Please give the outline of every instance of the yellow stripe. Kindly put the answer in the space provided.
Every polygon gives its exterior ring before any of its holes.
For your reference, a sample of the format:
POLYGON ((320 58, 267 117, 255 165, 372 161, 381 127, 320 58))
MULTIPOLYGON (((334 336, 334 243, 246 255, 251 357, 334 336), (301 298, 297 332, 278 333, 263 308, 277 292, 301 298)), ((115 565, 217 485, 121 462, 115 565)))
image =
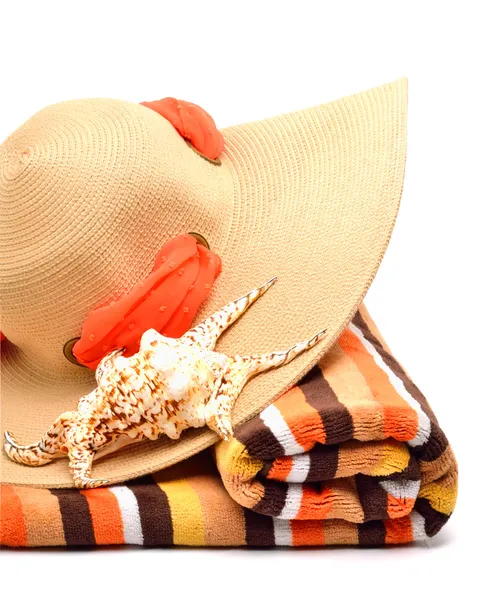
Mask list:
POLYGON ((458 488, 457 472, 451 471, 438 480, 421 486, 418 496, 427 499, 435 510, 444 514, 449 515, 453 512, 456 504, 458 488))
POLYGON ((264 465, 263 461, 254 457, 250 456, 243 444, 235 439, 228 442, 219 442, 215 447, 215 455, 218 469, 224 477, 226 473, 241 481, 249 481, 255 478, 262 469, 264 465))
POLYGON ((382 455, 380 460, 374 465, 369 474, 372 476, 384 476, 403 471, 408 465, 410 458, 410 453, 407 445, 395 440, 389 439, 381 443, 381 447, 382 455))
POLYGON ((194 489, 186 479, 182 479, 168 480, 165 474, 166 480, 159 481, 161 474, 157 473, 154 477, 155 481, 166 494, 168 498, 172 519, 174 545, 188 545, 205 546, 205 530, 204 519, 199 499, 194 489))

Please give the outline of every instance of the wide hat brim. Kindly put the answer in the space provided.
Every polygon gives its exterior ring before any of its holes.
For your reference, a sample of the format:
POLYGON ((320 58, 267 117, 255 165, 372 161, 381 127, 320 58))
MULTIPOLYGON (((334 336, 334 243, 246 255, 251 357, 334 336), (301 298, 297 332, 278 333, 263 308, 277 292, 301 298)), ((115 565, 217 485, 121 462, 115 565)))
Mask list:
MULTIPOLYGON (((221 157, 224 176, 222 190, 230 208, 223 218, 227 221, 220 234, 209 240, 211 248, 222 258, 223 270, 194 321, 198 323, 225 304, 277 275, 278 281, 241 319, 222 335, 215 349, 230 355, 284 350, 326 328, 328 333, 318 344, 286 366, 260 374, 246 385, 233 410, 233 425, 244 423, 289 389, 326 353, 351 319, 373 279, 387 247, 398 210, 403 185, 406 147, 407 81, 402 80, 306 110, 223 130, 225 149, 221 157)), ((78 399, 95 387, 94 377, 63 378, 29 364, 13 344, 2 343, 2 430, 11 430, 21 444, 36 442, 60 413, 74 409, 78 399)), ((92 476, 117 483, 165 468, 214 444, 219 437, 206 428, 186 431, 178 441, 163 439, 136 443, 94 461, 92 476)), ((74 487, 65 457, 40 468, 31 468, 11 462, 2 452, 0 468, 2 483, 47 487, 74 487)))

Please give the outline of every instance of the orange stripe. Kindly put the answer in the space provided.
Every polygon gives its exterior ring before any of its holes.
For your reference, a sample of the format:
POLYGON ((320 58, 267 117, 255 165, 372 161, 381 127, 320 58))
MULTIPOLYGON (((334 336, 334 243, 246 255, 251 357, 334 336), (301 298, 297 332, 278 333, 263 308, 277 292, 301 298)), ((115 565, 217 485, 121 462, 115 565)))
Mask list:
POLYGON ((385 540, 386 544, 399 544, 408 543, 413 541, 413 531, 410 516, 406 516, 398 519, 388 519, 384 521, 386 531, 385 540))
POLYGON ((331 350, 320 359, 319 364, 325 378, 335 393, 340 403, 344 405, 350 413, 353 423, 355 439, 363 441, 384 439, 383 426, 383 410, 379 403, 375 401, 364 377, 350 355, 345 353, 338 342, 332 346, 331 350))
POLYGON ((27 532, 23 514, 21 501, 16 494, 13 486, 9 485, 0 485, 0 544, 8 546, 27 546, 27 532))
POLYGON ((290 524, 292 536, 292 546, 321 546, 325 545, 324 521, 320 520, 303 521, 291 520, 290 524))
POLYGON ((325 486, 319 491, 314 487, 310 485, 304 485, 300 508, 295 518, 300 520, 319 519, 325 519, 332 509, 333 505, 333 491, 330 487, 325 486))
POLYGON ((340 346, 354 361, 365 378, 374 398, 382 406, 384 413, 384 436, 393 437, 400 441, 406 441, 414 438, 418 428, 418 419, 414 410, 399 395, 391 384, 386 373, 377 366, 373 358, 365 349, 355 334, 347 330, 339 340, 340 346))
POLYGON ((293 463, 293 457, 285 456, 275 460, 272 465, 268 473, 267 479, 272 479, 278 481, 285 481, 289 475, 292 469, 293 463))
POLYGON ((316 442, 325 443, 326 437, 322 421, 318 411, 308 404, 302 391, 298 386, 294 386, 280 397, 275 403, 276 408, 280 411, 283 417, 290 429, 298 444, 306 450, 312 449, 316 442))
POLYGON ((81 491, 87 500, 92 520, 95 539, 97 545, 112 544, 125 544, 123 523, 117 499, 106 487, 81 491))
POLYGON ((415 504, 415 498, 398 498, 391 496, 393 495, 388 494, 387 508, 387 512, 390 519, 395 519, 403 517, 409 515, 415 504))

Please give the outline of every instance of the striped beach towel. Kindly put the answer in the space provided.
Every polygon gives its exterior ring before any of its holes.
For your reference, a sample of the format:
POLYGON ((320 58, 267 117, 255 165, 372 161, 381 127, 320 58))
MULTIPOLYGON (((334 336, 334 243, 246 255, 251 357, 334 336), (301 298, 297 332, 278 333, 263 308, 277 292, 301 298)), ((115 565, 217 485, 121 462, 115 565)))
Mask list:
POLYGON ((43 489, 6 485, 1 486, 1 544, 8 546, 86 546, 114 544, 213 546, 296 546, 401 544, 434 536, 447 521, 455 506, 457 491, 457 466, 453 452, 427 401, 391 353, 363 305, 329 353, 289 391, 247 423, 237 428, 231 442, 219 442, 215 447, 163 471, 120 485, 84 491, 69 489, 43 489))

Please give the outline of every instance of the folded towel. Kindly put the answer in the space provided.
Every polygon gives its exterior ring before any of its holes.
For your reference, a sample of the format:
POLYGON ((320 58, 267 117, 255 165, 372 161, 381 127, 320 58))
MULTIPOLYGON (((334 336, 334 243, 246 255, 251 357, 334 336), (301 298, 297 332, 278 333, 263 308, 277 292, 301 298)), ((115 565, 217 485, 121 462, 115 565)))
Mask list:
POLYGON ((367 545, 398 544, 435 536, 454 510, 457 492, 457 467, 455 457, 427 401, 391 353, 363 305, 329 353, 294 386, 252 420, 234 430, 234 439, 160 472, 120 485, 82 491, 71 489, 42 489, 5 485, 1 486, 1 544, 9 546, 85 545, 118 544, 222 546, 286 546, 353 544, 367 545))

